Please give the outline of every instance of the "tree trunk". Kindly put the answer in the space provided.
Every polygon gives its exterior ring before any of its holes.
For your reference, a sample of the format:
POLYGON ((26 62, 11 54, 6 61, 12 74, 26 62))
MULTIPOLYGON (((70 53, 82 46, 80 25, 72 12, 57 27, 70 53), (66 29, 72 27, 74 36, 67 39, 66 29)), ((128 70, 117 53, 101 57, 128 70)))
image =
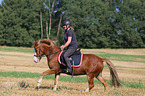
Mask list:
POLYGON ((59 21, 58 29, 57 36, 58 38, 59 35, 61 22, 62 20, 62 14, 59 21))
POLYGON ((55 2, 55 0, 53 0, 53 3, 52 3, 52 8, 50 8, 50 0, 49 0, 49 16, 50 16, 50 22, 49 22, 49 37, 48 37, 48 40, 50 38, 50 33, 51 33, 51 20, 52 20, 52 12, 53 12, 53 8, 54 8, 54 2, 55 2), (52 9, 52 10, 51 9, 52 9))
POLYGON ((41 39, 43 39, 43 31, 42 18, 42 10, 40 8, 40 17, 41 29, 41 39))
POLYGON ((47 39, 49 39, 48 30, 48 22, 46 20, 46 31, 47 39))
POLYGON ((49 28, 49 35, 48 39, 49 39, 51 30, 51 21, 52 15, 50 13, 50 17, 49 28))

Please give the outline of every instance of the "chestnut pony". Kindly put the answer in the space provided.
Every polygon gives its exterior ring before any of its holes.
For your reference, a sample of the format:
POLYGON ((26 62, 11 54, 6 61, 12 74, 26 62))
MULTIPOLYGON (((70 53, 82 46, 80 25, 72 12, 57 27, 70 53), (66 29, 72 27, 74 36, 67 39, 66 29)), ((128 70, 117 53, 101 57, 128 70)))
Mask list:
MULTIPOLYGON (((88 88, 84 91, 90 91, 94 86, 94 84, 93 79, 95 78, 99 80, 104 86, 104 90, 106 90, 107 84, 106 80, 104 80, 102 76, 103 66, 103 62, 106 62, 107 65, 110 70, 110 74, 112 79, 112 84, 116 87, 118 87, 122 85, 119 79, 116 71, 113 64, 108 60, 104 58, 101 58, 93 54, 83 54, 83 56, 82 65, 80 67, 76 68, 74 68, 74 73, 73 71, 74 76, 81 75, 87 75, 88 81, 88 88)), ((60 64, 58 62, 58 57, 61 50, 60 49, 53 41, 46 39, 42 40, 40 40, 34 41, 34 52, 35 50, 34 58, 34 62, 38 63, 41 59, 41 58, 44 54, 47 58, 49 69, 43 72, 41 75, 36 88, 37 90, 40 87, 43 76, 51 74, 55 74, 55 77, 54 86, 53 90, 56 91, 58 83, 58 78, 59 80, 60 73, 62 73, 62 69, 60 64)), ((70 75, 72 74, 67 74, 70 75)))

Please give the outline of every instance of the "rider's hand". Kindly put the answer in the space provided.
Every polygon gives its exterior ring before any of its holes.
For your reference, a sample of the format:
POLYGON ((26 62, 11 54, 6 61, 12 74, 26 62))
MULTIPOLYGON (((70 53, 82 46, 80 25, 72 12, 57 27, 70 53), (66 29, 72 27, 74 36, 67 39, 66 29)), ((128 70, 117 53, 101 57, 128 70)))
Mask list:
POLYGON ((60 47, 61 49, 62 50, 66 47, 63 45, 60 47))

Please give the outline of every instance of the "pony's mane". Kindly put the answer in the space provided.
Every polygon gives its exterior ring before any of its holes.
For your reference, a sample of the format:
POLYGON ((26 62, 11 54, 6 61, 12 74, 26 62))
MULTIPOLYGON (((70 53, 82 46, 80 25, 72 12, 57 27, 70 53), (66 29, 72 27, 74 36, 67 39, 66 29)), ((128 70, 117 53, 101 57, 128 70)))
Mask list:
POLYGON ((43 43, 49 46, 54 47, 56 45, 52 40, 44 39, 43 40, 39 40, 35 41, 34 46, 40 46, 40 43, 43 43))
POLYGON ((44 39, 39 41, 40 43, 44 43, 50 46, 52 46, 56 45, 52 40, 44 39))

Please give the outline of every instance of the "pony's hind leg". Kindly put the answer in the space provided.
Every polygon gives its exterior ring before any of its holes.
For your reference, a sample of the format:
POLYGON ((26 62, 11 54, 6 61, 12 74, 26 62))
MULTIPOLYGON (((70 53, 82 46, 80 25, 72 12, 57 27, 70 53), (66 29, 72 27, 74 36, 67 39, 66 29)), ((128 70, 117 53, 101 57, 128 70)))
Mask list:
POLYGON ((57 89, 58 81, 60 74, 55 74, 55 78, 53 91, 56 91, 57 89))
POLYGON ((104 86, 104 91, 106 91, 107 85, 107 81, 103 79, 105 78, 102 77, 102 73, 101 73, 97 76, 96 77, 104 86))

